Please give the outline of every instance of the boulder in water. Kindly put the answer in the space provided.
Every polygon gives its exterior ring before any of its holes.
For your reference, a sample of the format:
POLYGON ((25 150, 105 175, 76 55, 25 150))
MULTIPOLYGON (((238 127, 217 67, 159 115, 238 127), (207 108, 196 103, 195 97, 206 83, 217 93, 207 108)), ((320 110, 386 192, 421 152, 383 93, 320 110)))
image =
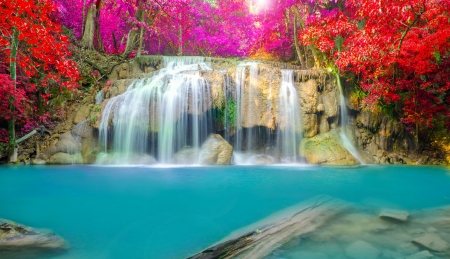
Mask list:
POLYGON ((436 235, 432 234, 427 234, 415 239, 412 241, 413 243, 426 248, 433 251, 441 252, 445 252, 449 250, 450 250, 450 246, 447 242, 436 235))
POLYGON ((209 136, 202 146, 199 159, 199 163, 203 165, 228 165, 231 163, 233 148, 227 141, 217 134, 210 134, 209 136))
POLYGON ((83 157, 78 153, 73 155, 65 153, 60 152, 51 156, 49 160, 48 161, 49 164, 57 164, 61 165, 70 164, 83 164, 83 157))
POLYGON ((381 211, 380 215, 378 216, 382 219, 388 219, 400 221, 404 222, 408 220, 409 214, 408 212, 404 211, 397 210, 393 210, 389 209, 390 210, 385 210, 381 211))
POLYGON ((37 249, 35 248, 43 249, 64 249, 66 246, 65 242, 62 238, 51 232, 39 231, 30 227, 24 226, 8 220, 0 219, 0 251, 5 250, 37 249))
POLYGON ((78 153, 81 147, 81 142, 77 138, 72 135, 70 131, 63 134, 59 137, 59 141, 55 144, 51 146, 44 150, 36 156, 36 159, 40 160, 44 160, 46 161, 55 154, 59 153, 63 153, 72 154, 78 153))
POLYGON ((304 138, 301 145, 300 151, 301 155, 305 157, 307 162, 311 164, 334 165, 355 165, 360 164, 358 160, 350 154, 350 152, 341 145, 340 142, 339 137, 336 130, 333 130, 325 134, 318 135, 312 138, 304 138))

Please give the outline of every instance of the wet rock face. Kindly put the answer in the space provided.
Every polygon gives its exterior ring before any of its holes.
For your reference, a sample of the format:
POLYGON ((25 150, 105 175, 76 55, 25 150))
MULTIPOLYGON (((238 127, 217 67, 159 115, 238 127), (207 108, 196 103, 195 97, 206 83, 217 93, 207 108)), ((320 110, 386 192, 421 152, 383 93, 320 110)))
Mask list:
POLYGON ((340 142, 338 134, 336 130, 333 130, 325 134, 318 135, 312 138, 303 139, 300 149, 301 155, 305 157, 307 162, 311 164, 336 165, 355 165, 359 164, 359 161, 349 153, 349 151, 342 146, 340 142))
POLYGON ((65 153, 59 152, 61 153, 57 153, 51 156, 47 163, 50 164, 64 165, 77 164, 83 164, 83 158, 80 153, 76 154, 73 154, 73 155, 65 153))
POLYGON ((50 232, 40 231, 33 228, 18 224, 14 222, 4 219, 0 219, 0 251, 8 250, 20 250, 37 248, 42 249, 64 249, 66 246, 65 241, 60 237, 55 234, 50 232))
POLYGON ((211 134, 207 139, 202 146, 200 153, 199 160, 199 164, 204 165, 230 165, 231 163, 233 148, 227 141, 217 134, 211 134))
POLYGON ((96 148, 97 144, 94 128, 90 126, 88 121, 86 120, 74 126, 71 131, 66 132, 59 136, 59 140, 49 147, 41 151, 32 162, 34 164, 42 164, 46 163, 53 164, 83 164, 83 154, 86 155, 96 148))

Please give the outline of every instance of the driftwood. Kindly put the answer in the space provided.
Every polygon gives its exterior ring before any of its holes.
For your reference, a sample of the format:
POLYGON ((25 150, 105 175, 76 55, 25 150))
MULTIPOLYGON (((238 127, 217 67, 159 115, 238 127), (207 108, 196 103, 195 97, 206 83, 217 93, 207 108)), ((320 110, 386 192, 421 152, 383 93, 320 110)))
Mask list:
POLYGON ((263 258, 268 255, 277 248, 293 239, 312 232, 329 221, 333 217, 347 208, 348 204, 340 200, 325 196, 321 196, 315 198, 311 201, 297 205, 281 212, 281 216, 275 217, 271 220, 269 219, 270 224, 256 224, 251 229, 236 237, 230 238, 199 253, 187 259, 214 259, 237 258, 254 259, 263 258))
POLYGON ((46 133, 50 135, 51 135, 51 132, 47 130, 44 126, 42 126, 35 129, 24 136, 16 140, 16 145, 19 144, 24 141, 38 133, 40 133, 42 136, 45 132, 46 133))

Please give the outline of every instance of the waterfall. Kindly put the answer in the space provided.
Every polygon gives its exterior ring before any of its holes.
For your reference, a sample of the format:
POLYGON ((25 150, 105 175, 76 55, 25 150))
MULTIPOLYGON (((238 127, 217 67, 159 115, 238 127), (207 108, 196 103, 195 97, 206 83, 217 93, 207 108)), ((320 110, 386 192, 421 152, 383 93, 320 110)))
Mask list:
POLYGON ((298 148, 301 142, 301 136, 300 131, 301 123, 299 103, 297 92, 294 86, 294 75, 292 70, 281 70, 282 78, 281 86, 279 92, 279 106, 278 117, 279 123, 278 127, 277 142, 278 149, 281 151, 282 161, 294 163, 297 162, 298 152, 298 148))
POLYGON ((360 153, 350 139, 348 135, 348 131, 347 127, 349 118, 348 117, 348 113, 342 86, 339 73, 337 73, 336 78, 337 76, 337 81, 340 94, 340 104, 341 110, 340 108, 341 130, 339 136, 342 142, 342 144, 350 153, 352 155, 362 163, 363 160, 360 153))
POLYGON ((103 90, 100 90, 96 95, 96 104, 100 104, 104 99, 105 98, 105 94, 104 94, 103 90))
POLYGON ((201 70, 212 70, 211 63, 211 59, 206 57, 196 56, 164 56, 162 60, 162 63, 163 67, 172 70, 176 67, 185 66, 191 66, 192 70, 197 70, 199 69, 195 67, 200 65, 201 70))
POLYGON ((244 151, 242 150, 250 151, 254 145, 253 140, 253 134, 255 134, 254 130, 248 128, 246 133, 246 143, 245 147, 242 145, 244 140, 244 128, 243 126, 244 118, 248 125, 252 123, 252 117, 254 114, 254 109, 257 107, 253 100, 256 98, 255 94, 255 90, 258 85, 259 80, 258 75, 259 70, 258 67, 258 63, 254 62, 246 62, 239 64, 236 70, 236 127, 235 150, 238 151, 244 151), (245 94, 246 71, 249 66, 249 85, 247 94, 245 94))
POLYGON ((228 115, 230 111, 228 106, 231 95, 232 79, 230 75, 225 71, 221 71, 223 79, 223 83, 224 103, 223 121, 224 125, 224 139, 228 142, 230 142, 230 135, 229 130, 231 126, 229 119, 230 119, 228 115))
POLYGON ((185 146, 198 148, 212 130, 211 103, 211 96, 210 87, 207 81, 200 77, 200 69, 212 69, 204 57, 163 57, 164 68, 151 78, 139 79, 133 82, 124 93, 111 99, 107 104, 103 112, 99 130, 99 136, 100 142, 106 153, 110 145, 113 151, 120 154, 120 158, 113 162, 120 164, 127 164, 136 161, 136 157, 145 156, 149 153, 156 155, 161 163, 170 163, 174 153, 185 146), (157 140, 157 145, 150 145, 149 142, 154 142, 157 140))

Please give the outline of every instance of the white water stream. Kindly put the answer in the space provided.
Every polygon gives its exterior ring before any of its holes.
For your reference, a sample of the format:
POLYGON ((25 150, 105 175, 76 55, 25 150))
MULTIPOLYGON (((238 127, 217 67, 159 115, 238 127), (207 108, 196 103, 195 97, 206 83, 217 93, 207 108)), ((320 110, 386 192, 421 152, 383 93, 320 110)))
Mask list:
POLYGON ((297 92, 294 86, 294 74, 292 70, 281 70, 282 74, 282 81, 279 94, 279 105, 278 120, 279 120, 277 145, 281 152, 281 158, 283 162, 293 163, 297 162, 299 152, 298 149, 301 142, 301 136, 300 131, 302 123, 300 113, 299 100, 297 92))
POLYGON ((100 133, 99 139, 106 152, 108 152, 108 146, 112 145, 112 150, 121 155, 112 162, 120 164, 127 164, 139 157, 150 153, 158 156, 160 162, 164 164, 169 163, 175 152, 185 146, 198 148, 211 130, 212 120, 208 111, 211 107, 211 96, 210 87, 207 81, 199 75, 199 70, 212 70, 205 57, 164 57, 163 62, 165 67, 156 75, 150 78, 138 79, 130 85, 124 94, 112 98, 105 107, 99 129, 100 133), (150 140, 154 142, 156 138, 158 145, 150 145, 150 140))

